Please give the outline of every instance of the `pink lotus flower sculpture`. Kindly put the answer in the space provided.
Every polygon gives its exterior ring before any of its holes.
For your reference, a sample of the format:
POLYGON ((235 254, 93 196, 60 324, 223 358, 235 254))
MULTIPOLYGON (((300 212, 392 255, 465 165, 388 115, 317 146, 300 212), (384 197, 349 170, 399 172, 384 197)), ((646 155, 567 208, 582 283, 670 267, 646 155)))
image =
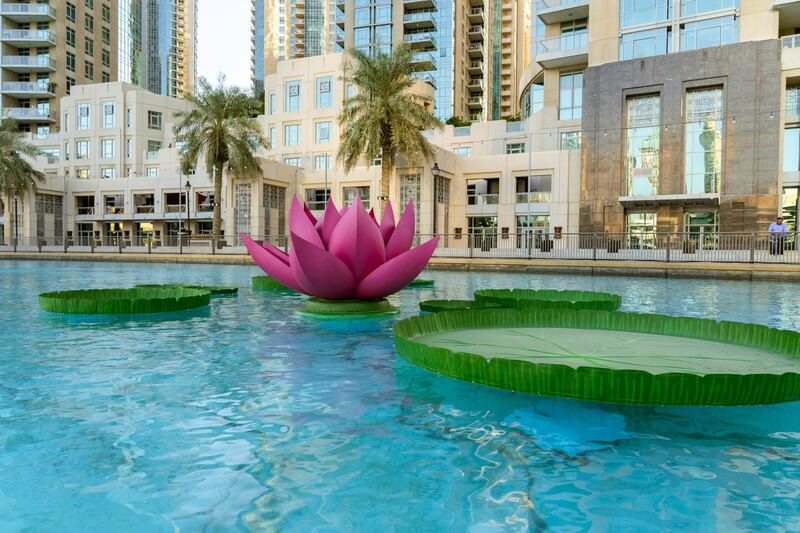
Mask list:
POLYGON ((292 202, 289 221, 291 240, 290 250, 287 254, 266 242, 260 245, 247 236, 241 234, 248 252, 257 265, 273 278, 290 289, 323 299, 334 300, 356 299, 365 300, 382 298, 401 289, 417 277, 433 254, 440 238, 436 237, 415 248, 410 248, 414 237, 415 219, 413 204, 409 203, 396 225, 391 204, 387 202, 387 207, 379 224, 372 211, 367 212, 357 194, 352 206, 338 210, 330 199, 321 218, 317 220, 306 205, 301 205, 296 196, 292 202))

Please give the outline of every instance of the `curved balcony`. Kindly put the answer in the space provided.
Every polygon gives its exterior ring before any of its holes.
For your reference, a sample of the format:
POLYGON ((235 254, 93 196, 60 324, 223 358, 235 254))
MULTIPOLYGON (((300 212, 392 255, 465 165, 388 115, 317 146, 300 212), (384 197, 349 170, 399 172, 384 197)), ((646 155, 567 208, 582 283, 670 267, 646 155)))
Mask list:
POLYGON ((55 60, 46 55, 34 55, 32 56, 3 56, 0 59, 0 67, 15 72, 25 73, 34 72, 42 72, 46 71, 50 72, 55 70, 55 60))
POLYGON ((434 57, 432 53, 428 52, 419 52, 414 54, 411 59, 411 65, 414 71, 419 71, 434 70, 436 67, 436 62, 434 57))
POLYGON ((49 83, 27 82, 3 82, 0 85, 0 91, 5 95, 17 98, 30 98, 34 97, 41 98, 55 97, 55 90, 54 85, 49 83))
POLYGON ((4 29, 0 35, 4 43, 19 48, 34 48, 55 46, 55 39, 49 30, 24 30, 4 29))
POLYGON ((589 17, 589 0, 540 0, 536 2, 536 14, 545 24, 553 24, 573 20, 583 19, 589 17))
POLYGON ((420 33, 408 33, 404 35, 404 41, 410 44, 413 49, 427 49, 436 47, 436 41, 432 32, 422 32, 420 33))
POLYGON ((544 68, 558 68, 571 66, 575 66, 587 63, 588 59, 588 33, 584 32, 580 33, 572 33, 564 34, 558 37, 543 39, 536 42, 536 60, 544 68))
POLYGON ((25 3, 2 3, 0 6, 0 15, 14 21, 19 23, 42 22, 50 22, 56 20, 56 10, 47 4, 25 3))
POLYGON ((404 14, 404 28, 407 29, 412 30, 435 29, 436 25, 436 11, 421 11, 419 12, 408 13, 404 14))

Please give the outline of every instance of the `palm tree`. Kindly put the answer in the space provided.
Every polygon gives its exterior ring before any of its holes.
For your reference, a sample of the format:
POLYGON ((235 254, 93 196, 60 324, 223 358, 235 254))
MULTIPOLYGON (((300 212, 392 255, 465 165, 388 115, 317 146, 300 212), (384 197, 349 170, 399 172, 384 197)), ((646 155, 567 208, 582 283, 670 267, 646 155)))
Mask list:
MULTIPOLYGON (((35 170, 26 158, 32 158, 40 154, 39 149, 27 140, 24 133, 18 131, 16 121, 9 119, 4 119, 0 124, 0 197, 4 197, 9 200, 18 196, 23 198, 29 189, 36 190, 36 181, 44 181, 44 174, 35 170)), ((14 226, 12 230, 12 235, 16 233, 17 214, 16 207, 13 216, 14 226)))
POLYGON ((422 157, 427 160, 433 156, 433 148, 420 131, 432 128, 440 128, 444 125, 424 106, 431 100, 410 90, 416 80, 410 76, 412 51, 406 44, 395 47, 391 55, 382 53, 366 54, 353 48, 348 52, 353 61, 346 66, 345 75, 357 88, 355 95, 345 101, 339 120, 343 132, 337 157, 342 162, 346 172, 350 171, 362 157, 370 161, 381 156, 381 213, 390 193, 390 180, 398 153, 412 159, 422 157))
POLYGON ((261 173, 254 155, 260 147, 267 145, 259 123, 252 113, 257 104, 253 98, 237 87, 224 87, 224 79, 220 78, 218 86, 214 87, 204 78, 199 78, 197 95, 187 95, 186 99, 193 105, 191 110, 175 114, 178 121, 174 129, 177 143, 183 143, 182 166, 184 171, 197 166, 198 160, 202 157, 206 170, 214 179, 214 195, 212 235, 221 236, 222 172, 241 177, 253 177, 261 173))

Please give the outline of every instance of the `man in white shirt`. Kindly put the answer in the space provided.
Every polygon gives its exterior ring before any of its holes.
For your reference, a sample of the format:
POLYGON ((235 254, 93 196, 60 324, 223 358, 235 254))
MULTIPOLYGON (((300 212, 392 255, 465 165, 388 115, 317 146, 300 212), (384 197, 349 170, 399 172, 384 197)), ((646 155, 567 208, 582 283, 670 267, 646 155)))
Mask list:
POLYGON ((776 222, 771 223, 768 230, 770 237, 771 244, 770 253, 773 255, 782 255, 784 251, 784 244, 786 236, 788 232, 788 225, 783 222, 783 218, 780 214, 776 220, 776 222))

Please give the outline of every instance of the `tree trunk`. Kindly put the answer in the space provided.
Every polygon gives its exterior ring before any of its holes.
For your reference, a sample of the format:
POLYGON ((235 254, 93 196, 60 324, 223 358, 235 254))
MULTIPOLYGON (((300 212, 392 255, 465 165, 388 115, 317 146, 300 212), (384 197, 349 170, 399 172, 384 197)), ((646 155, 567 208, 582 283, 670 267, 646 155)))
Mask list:
POLYGON ((221 162, 216 162, 214 169, 214 202, 213 211, 212 234, 215 237, 221 237, 222 233, 221 222, 222 187, 222 168, 223 166, 221 162))
POLYGON ((382 216, 385 211, 387 200, 389 199, 390 191, 390 184, 393 167, 393 161, 389 154, 391 154, 391 146, 385 146, 382 148, 381 167, 381 181, 380 194, 381 198, 378 215, 382 216))

